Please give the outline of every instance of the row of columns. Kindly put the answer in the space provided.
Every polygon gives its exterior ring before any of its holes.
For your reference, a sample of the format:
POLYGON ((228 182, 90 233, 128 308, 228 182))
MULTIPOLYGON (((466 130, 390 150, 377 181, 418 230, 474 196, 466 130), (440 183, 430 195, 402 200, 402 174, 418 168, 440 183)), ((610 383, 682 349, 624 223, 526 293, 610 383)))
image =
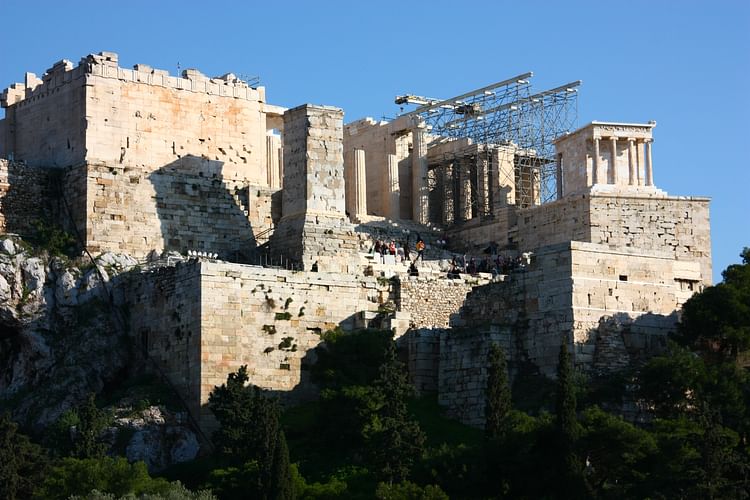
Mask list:
MULTIPOLYGON (((628 156, 629 176, 628 185, 642 185, 653 186, 653 175, 651 145, 652 139, 643 139, 627 138, 628 144, 627 152, 628 156), (645 150, 645 179, 641 178, 638 167, 636 162, 638 158, 636 148, 642 143, 645 150)), ((609 184, 609 176, 612 179, 612 184, 618 184, 618 175, 616 165, 618 137, 613 136, 608 139, 610 144, 611 156, 611 160, 609 163, 609 174, 601 172, 600 166, 600 137, 594 137, 594 147, 592 177, 592 184, 609 184)), ((558 155, 558 197, 561 197, 561 186, 562 168, 561 166, 562 158, 558 155)))
MULTIPOLYGON (((353 149, 350 171, 347 175, 346 187, 348 204, 347 211, 353 219, 360 220, 368 214, 366 168, 366 153, 364 149, 353 149)), ((384 201, 388 208, 386 215, 394 220, 400 218, 400 196, 398 170, 398 160, 395 154, 387 154, 387 170, 382 183, 384 201)))

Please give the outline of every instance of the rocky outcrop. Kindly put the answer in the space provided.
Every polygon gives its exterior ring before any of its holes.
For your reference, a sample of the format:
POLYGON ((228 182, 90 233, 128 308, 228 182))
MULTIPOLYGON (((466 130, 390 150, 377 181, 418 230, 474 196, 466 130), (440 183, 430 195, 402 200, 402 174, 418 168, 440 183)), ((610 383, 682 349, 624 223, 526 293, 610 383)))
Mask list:
POLYGON ((64 411, 78 404, 90 392, 98 393, 108 384, 116 380, 129 365, 131 350, 123 326, 116 324, 108 291, 115 277, 137 264, 131 257, 106 253, 97 259, 97 266, 44 255, 34 255, 29 247, 16 238, 6 237, 0 240, 0 407, 10 410, 15 419, 38 430, 54 421, 64 411))

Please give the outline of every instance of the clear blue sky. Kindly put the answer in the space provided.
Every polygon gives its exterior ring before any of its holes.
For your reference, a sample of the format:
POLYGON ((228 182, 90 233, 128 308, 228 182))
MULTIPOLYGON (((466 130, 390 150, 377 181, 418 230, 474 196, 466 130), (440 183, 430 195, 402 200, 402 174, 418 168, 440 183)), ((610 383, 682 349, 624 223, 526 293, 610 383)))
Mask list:
POLYGON ((636 122, 657 121, 653 154, 656 185, 672 194, 710 196, 715 281, 728 264, 739 261, 740 248, 750 245, 750 83, 750 1, 629 1, 625 2, 569 1, 462 2, 322 1, 151 1, 0 0, 0 88, 21 80, 25 71, 41 73, 63 57, 76 62, 89 52, 116 51, 124 68, 140 62, 175 73, 177 68, 195 67, 212 76, 228 72, 260 76, 270 102, 288 107, 306 102, 342 106, 348 122, 365 116, 393 116, 399 111, 392 98, 403 92, 448 97, 530 70, 535 88, 540 90, 578 79, 584 80, 579 94, 579 126, 592 120, 636 122))

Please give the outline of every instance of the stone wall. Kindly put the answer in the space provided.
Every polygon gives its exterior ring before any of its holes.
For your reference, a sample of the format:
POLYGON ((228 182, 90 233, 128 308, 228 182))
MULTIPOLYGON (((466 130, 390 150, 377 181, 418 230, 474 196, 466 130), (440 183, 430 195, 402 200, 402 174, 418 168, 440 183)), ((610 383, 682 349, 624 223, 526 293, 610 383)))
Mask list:
POLYGON ((245 182, 224 178, 223 164, 198 158, 184 158, 170 166, 154 171, 142 168, 103 164, 88 164, 66 170, 66 197, 90 251, 116 251, 143 258, 151 251, 175 250, 184 253, 188 250, 197 250, 220 254, 222 258, 236 260, 240 250, 255 247, 255 233, 264 232, 273 224, 272 192, 263 186, 247 186, 245 182))
POLYGON ((591 239, 586 241, 607 244, 614 248, 638 248, 645 252, 656 251, 668 251, 674 259, 684 261, 700 262, 701 281, 707 285, 712 283, 712 274, 709 209, 709 199, 697 197, 666 197, 591 196, 590 205, 591 239))
POLYGON ((6 111, 2 157, 9 154, 34 166, 56 167, 73 166, 85 161, 153 170, 160 169, 190 155, 225 164, 225 178, 245 180, 253 184, 267 185, 266 118, 265 92, 263 88, 252 88, 232 75, 210 79, 196 70, 185 70, 182 78, 171 76, 165 71, 138 64, 132 70, 118 67, 118 54, 105 52, 83 58, 77 68, 67 61, 58 62, 40 81, 31 73, 24 85, 13 86, 5 91, 2 100, 6 111))
POLYGON ((209 428, 213 425, 210 412, 205 406, 211 389, 225 382, 228 374, 247 364, 251 382, 295 401, 315 395, 306 367, 315 360, 313 349, 320 343, 320 334, 339 325, 347 331, 356 328, 363 311, 376 312, 389 286, 379 285, 376 279, 339 274, 294 272, 221 262, 191 260, 173 267, 142 275, 142 283, 137 283, 130 294, 131 332, 158 363, 194 410, 200 409, 200 422, 209 428))
POLYGON ((397 306, 399 311, 410 313, 412 328, 448 328, 451 316, 457 314, 474 285, 468 284, 462 280, 451 280, 440 278, 407 277, 400 281, 397 297, 397 306))
POLYGON ((200 414, 201 374, 203 370, 204 359, 201 350, 202 333, 201 316, 201 284, 200 263, 194 261, 176 266, 160 268, 154 271, 141 273, 138 279, 129 280, 126 295, 129 313, 130 333, 142 353, 147 353, 175 388, 186 403, 193 417, 197 418, 200 414))
POLYGON ((0 100, 5 109, 5 118, 1 121, 0 130, 5 139, 0 142, 0 157, 21 160, 32 166, 49 168, 76 165, 84 161, 86 153, 86 72, 82 66, 75 67, 68 61, 60 61, 47 71, 41 80, 31 73, 27 73, 26 82, 14 85, 4 91, 0 100))
POLYGON ((33 233, 34 227, 37 222, 44 222, 49 224, 50 211, 48 186, 49 180, 46 170, 0 159, 0 233, 12 232, 25 236, 33 233))

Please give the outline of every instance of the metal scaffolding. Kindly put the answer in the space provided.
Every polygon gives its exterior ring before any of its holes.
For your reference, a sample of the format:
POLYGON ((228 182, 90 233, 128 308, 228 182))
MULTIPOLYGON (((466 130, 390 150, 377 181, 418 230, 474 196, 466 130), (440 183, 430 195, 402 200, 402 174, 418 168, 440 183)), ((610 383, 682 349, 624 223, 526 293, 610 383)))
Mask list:
MULTIPOLYGON (((400 105, 418 105, 414 109, 399 116, 417 116, 427 125, 434 140, 446 140, 468 138, 475 144, 489 146, 474 149, 473 157, 464 150, 446 154, 436 163, 432 160, 428 181, 431 190, 445 189, 446 169, 450 170, 454 178, 460 177, 470 184, 470 191, 476 193, 478 188, 490 184, 489 200, 503 196, 498 185, 515 186, 513 204, 522 207, 551 201, 557 198, 556 160, 553 140, 575 129, 577 120, 577 91, 581 81, 575 81, 543 92, 533 93, 530 82, 533 73, 529 72, 449 99, 437 99, 411 95, 397 96, 395 102, 400 105), (499 171, 493 167, 476 169, 477 160, 491 166, 490 158, 494 150, 496 154, 514 156, 500 160, 512 161, 512 170, 499 171)), ((479 215, 489 215, 492 211, 492 204, 475 196, 465 201, 472 208, 465 207, 466 214, 443 216, 443 223, 450 224, 479 215)))

